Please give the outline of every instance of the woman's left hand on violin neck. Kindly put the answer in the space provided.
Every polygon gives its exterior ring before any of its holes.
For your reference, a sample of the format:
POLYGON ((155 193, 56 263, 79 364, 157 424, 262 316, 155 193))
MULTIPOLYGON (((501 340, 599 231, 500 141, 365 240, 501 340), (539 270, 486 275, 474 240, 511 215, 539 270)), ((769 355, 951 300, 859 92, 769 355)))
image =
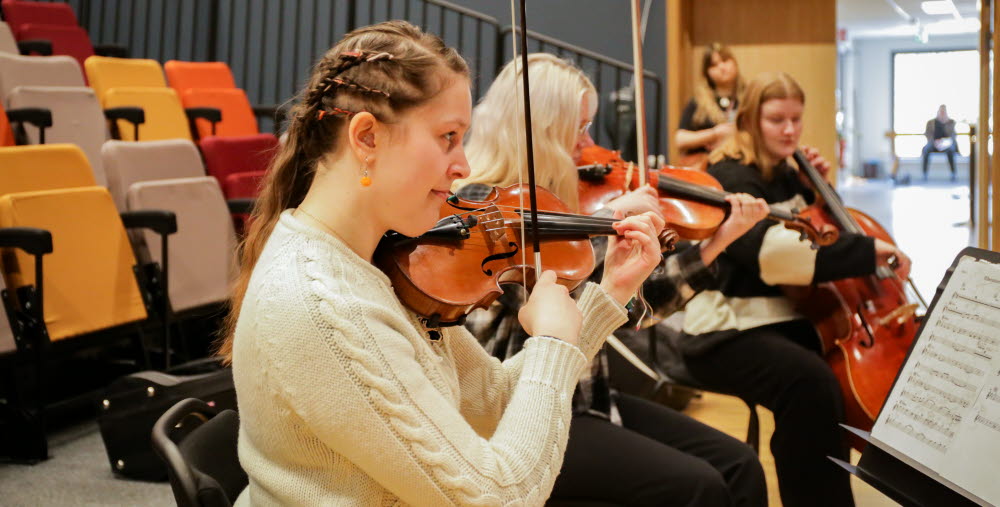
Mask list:
POLYGON ((659 197, 656 189, 649 185, 645 185, 635 190, 626 193, 608 202, 605 206, 614 211, 620 211, 625 217, 650 212, 659 215, 662 219, 662 213, 659 201, 659 197))
POLYGON ((662 257, 658 236, 664 227, 665 221, 658 213, 648 212, 624 218, 620 211, 616 211, 614 217, 621 220, 612 225, 619 235, 609 237, 604 264, 604 271, 601 283, 602 288, 623 306, 628 303, 644 282, 661 261, 662 257))

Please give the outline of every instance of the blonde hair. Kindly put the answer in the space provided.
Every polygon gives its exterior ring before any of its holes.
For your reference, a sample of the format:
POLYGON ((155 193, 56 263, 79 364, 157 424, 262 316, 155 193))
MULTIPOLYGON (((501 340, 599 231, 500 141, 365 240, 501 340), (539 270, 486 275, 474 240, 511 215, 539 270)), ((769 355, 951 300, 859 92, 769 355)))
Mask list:
MULTIPOLYGON (((704 123, 708 120, 717 125, 730 121, 725 112, 719 106, 716 99, 715 83, 711 80, 708 71, 712 64, 712 57, 717 54, 722 61, 736 60, 729 46, 716 42, 706 47, 702 57, 702 63, 701 74, 695 86, 694 93, 694 99, 696 106, 692 119, 694 123, 704 123)), ((737 63, 737 74, 734 89, 734 97, 738 103, 745 91, 746 85, 738 69, 737 63)))
MULTIPOLYGON (((534 161, 537 184, 553 192, 574 211, 579 207, 578 178, 571 152, 578 137, 581 97, 588 93, 596 95, 596 89, 583 72, 572 63, 549 54, 535 53, 528 56, 534 161)), ((517 183, 519 171, 523 182, 528 182, 523 130, 524 121, 517 115, 523 108, 516 108, 521 84, 520 59, 507 63, 478 105, 473 110, 471 128, 464 149, 472 171, 468 178, 454 182, 453 189, 472 183, 480 183, 492 186, 505 186, 517 183)))
POLYGON ((401 113, 431 99, 447 85, 447 72, 468 76, 468 65, 455 50, 446 46, 441 39, 403 21, 392 21, 360 28, 347 34, 316 63, 309 82, 299 95, 300 101, 290 110, 287 137, 269 168, 253 210, 251 224, 241 246, 240 270, 230 297, 229 309, 216 353, 227 362, 231 361, 233 337, 241 306, 254 267, 282 212, 301 203, 311 185, 318 161, 338 150, 339 135, 349 121, 350 112, 368 111, 381 122, 391 122, 401 113))
POLYGON ((783 72, 760 74, 749 83, 738 109, 736 121, 736 133, 709 155, 709 163, 715 163, 725 158, 740 160, 744 164, 757 166, 767 181, 771 180, 773 169, 781 160, 774 160, 766 150, 760 126, 761 120, 761 106, 770 99, 797 99, 805 106, 805 95, 798 83, 789 75, 783 72))

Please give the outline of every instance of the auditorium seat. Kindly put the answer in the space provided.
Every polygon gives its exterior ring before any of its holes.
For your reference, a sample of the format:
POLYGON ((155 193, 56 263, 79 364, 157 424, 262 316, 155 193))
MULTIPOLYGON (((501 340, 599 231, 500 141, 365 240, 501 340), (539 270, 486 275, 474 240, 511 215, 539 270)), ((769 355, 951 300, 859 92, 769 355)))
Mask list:
MULTIPOLYGON (((114 205, 109 191, 97 185, 84 153, 74 145, 56 144, 52 145, 0 148, 0 229, 25 227, 41 229, 51 234, 52 253, 45 256, 41 300, 25 308, 23 300, 14 307, 19 314, 38 310, 44 312, 44 324, 33 332, 29 329, 13 330, 31 349, 21 360, 36 364, 35 378, 23 381, 37 390, 35 395, 18 401, 18 406, 12 408, 24 422, 25 438, 35 441, 19 459, 45 459, 44 415, 46 402, 45 364, 55 355, 69 353, 82 347, 102 347, 109 343, 128 339, 135 343, 140 367, 150 366, 140 325, 148 319, 146 308, 148 294, 141 292, 136 260, 126 234, 123 219, 114 205)), ((2 276, 9 291, 20 294, 38 281, 33 254, 17 249, 5 249, 2 256, 2 276)))
POLYGON ((64 55, 74 58, 81 66, 87 58, 95 55, 95 49, 86 30, 78 26, 66 26, 28 23, 19 26, 14 29, 15 39, 20 40, 46 40, 51 43, 51 55, 64 55))
POLYGON ((217 178, 227 198, 239 198, 256 197, 256 185, 253 185, 255 178, 257 182, 270 164, 279 149, 279 141, 271 134, 258 134, 257 135, 234 138, 214 137, 203 139, 200 145, 208 174, 217 178))
POLYGON ((211 136, 227 137, 255 135, 259 132, 256 118, 252 107, 244 91, 236 88, 218 88, 214 89, 188 89, 181 92, 181 98, 183 105, 186 109, 212 107, 219 109, 221 113, 221 120, 214 125, 202 118, 195 121, 198 136, 201 140, 211 136))
MULTIPOLYGON (((45 132, 46 143, 70 143, 79 146, 86 155, 98 185, 106 186, 107 182, 100 155, 101 146, 107 139, 104 116, 93 90, 87 87, 29 86, 20 86, 15 88, 8 98, 11 108, 47 108, 51 112, 52 124, 45 132)), ((27 135, 29 144, 39 144, 40 137, 36 129, 27 129, 27 135)))
MULTIPOLYGON (((111 141, 105 144, 102 152, 112 192, 124 210, 149 209, 164 209, 172 211, 177 217, 178 232, 170 237, 169 264, 169 298, 174 311, 179 313, 225 302, 235 269, 233 254, 236 250, 236 235, 225 198, 216 179, 206 176, 196 147, 190 141, 172 140, 168 141, 134 143, 111 141)), ((162 259, 157 235, 142 233, 137 239, 136 249, 142 258, 159 263, 162 259)))
POLYGON ((127 52, 123 47, 111 44, 95 46, 86 30, 78 24, 75 14, 69 4, 58 2, 40 2, 17 0, 3 0, 2 5, 6 20, 13 34, 18 41, 43 40, 48 43, 48 54, 72 56, 82 65, 87 58, 95 54, 106 55, 125 56, 127 52))
POLYGON ((164 63, 164 70, 171 87, 179 91, 190 89, 237 88, 233 75, 228 65, 222 62, 191 62, 171 60, 164 63))
POLYGON ((3 0, 0 4, 7 22, 13 26, 17 26, 30 23, 66 26, 75 26, 79 24, 76 16, 71 6, 65 3, 55 2, 43 2, 20 0, 3 0))
POLYGON ((136 130, 131 122, 119 119, 115 120, 117 128, 112 130, 114 138, 130 141, 140 140, 147 141, 173 139, 192 139, 188 119, 174 90, 168 88, 136 87, 118 87, 110 89, 104 94, 103 101, 105 110, 124 107, 138 107, 144 111, 144 120, 136 130))
POLYGON ((95 90, 99 99, 103 102, 108 91, 114 88, 127 87, 144 87, 167 88, 166 81, 159 62, 151 59, 136 59, 95 56, 87 59, 83 66, 91 87, 95 90))
MULTIPOLYGON (((171 60, 164 63, 164 70, 168 78, 170 86, 178 92, 186 108, 199 107, 215 104, 222 112, 222 118, 214 135, 225 136, 235 136, 256 134, 261 131, 256 118, 265 118, 273 122, 276 130, 281 120, 279 107, 275 105, 252 105, 244 91, 237 87, 232 72, 225 62, 190 62, 171 60)), ((207 122, 199 121, 198 134, 201 138, 207 137, 211 131, 207 122)))
POLYGON ((86 86, 81 68, 75 60, 66 56, 34 57, 0 53, 0 99, 6 103, 7 98, 13 89, 18 86, 86 86))

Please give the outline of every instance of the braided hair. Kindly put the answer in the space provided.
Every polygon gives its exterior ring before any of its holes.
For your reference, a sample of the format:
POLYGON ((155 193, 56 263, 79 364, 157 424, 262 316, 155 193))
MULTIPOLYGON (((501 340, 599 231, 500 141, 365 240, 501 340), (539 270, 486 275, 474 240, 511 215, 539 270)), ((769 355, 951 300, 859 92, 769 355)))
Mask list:
POLYGON ((251 224, 238 252, 240 269, 231 295, 229 309, 217 352, 226 362, 231 361, 233 332, 253 268, 282 211, 300 205, 311 185, 319 160, 337 149, 339 138, 353 113, 370 112, 380 122, 392 123, 402 113, 431 99, 447 85, 447 73, 468 77, 469 69, 462 57, 435 35, 425 33, 406 21, 391 21, 357 29, 347 34, 315 64, 309 82, 298 96, 299 100, 290 110, 286 138, 270 166, 253 209, 251 224))

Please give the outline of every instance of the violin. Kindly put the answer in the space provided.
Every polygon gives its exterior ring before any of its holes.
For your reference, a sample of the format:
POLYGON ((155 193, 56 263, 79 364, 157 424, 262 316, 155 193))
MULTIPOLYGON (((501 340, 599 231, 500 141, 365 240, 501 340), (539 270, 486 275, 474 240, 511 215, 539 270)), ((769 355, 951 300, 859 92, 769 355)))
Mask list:
MULTIPOLYGON (((908 301, 903 281, 887 266, 878 266, 875 273, 868 276, 838 280, 804 288, 786 289, 786 294, 797 302, 796 309, 813 323, 821 340, 825 359, 840 382, 848 424, 864 430, 870 430, 889 393, 918 329, 916 310, 919 304, 908 301)), ((877 221, 860 211, 846 207, 829 184, 799 150, 793 156, 800 169, 808 178, 817 193, 817 203, 806 210, 806 214, 816 223, 832 225, 843 231, 874 237, 894 244, 890 235, 877 221)), ((852 438, 852 445, 859 450, 864 444, 860 439, 852 438)))
MULTIPOLYGON (((527 198, 529 186, 516 184, 503 188, 494 188, 484 201, 466 200, 453 195, 442 205, 438 224, 420 237, 410 238, 393 232, 385 235, 374 253, 374 262, 389 278, 401 301, 424 319, 428 329, 462 324, 471 310, 487 307, 502 294, 501 284, 514 283, 532 287, 538 274, 532 259, 536 250, 534 243, 536 226, 540 243, 545 245, 544 269, 556 271, 558 283, 572 290, 588 279, 595 267, 595 258, 589 237, 618 235, 612 226, 617 219, 571 214, 567 206, 552 193, 541 187, 534 190, 538 210, 536 223, 528 211, 519 207, 522 197, 527 198)), ((661 247, 670 249, 677 238, 677 233, 665 228, 660 237, 661 247)))
MULTIPOLYGON (((676 230, 681 238, 693 240, 706 239, 712 235, 726 218, 730 204, 724 199, 729 193, 722 190, 721 184, 707 172, 668 166, 649 172, 648 181, 658 190, 660 207, 668 227, 676 230)), ((578 167, 581 213, 592 214, 610 201, 638 187, 635 166, 621 159, 619 152, 595 145, 582 149, 581 160, 585 164, 578 167)), ((814 226, 812 218, 801 214, 796 210, 788 211, 771 206, 768 218, 783 223, 787 228, 799 231, 803 239, 810 239, 814 247, 829 245, 836 241, 839 233, 833 225, 825 223, 818 227, 814 226)))

